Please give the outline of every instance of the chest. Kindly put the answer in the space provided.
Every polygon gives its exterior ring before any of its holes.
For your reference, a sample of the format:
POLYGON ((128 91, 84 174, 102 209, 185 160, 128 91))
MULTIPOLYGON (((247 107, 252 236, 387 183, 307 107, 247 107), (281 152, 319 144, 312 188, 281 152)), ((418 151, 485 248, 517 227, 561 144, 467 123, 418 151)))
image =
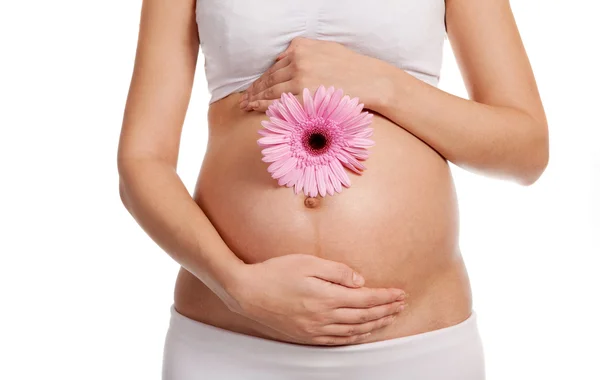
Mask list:
POLYGON ((437 55, 442 46, 445 34, 444 24, 445 0, 328 0, 197 0, 196 13, 202 49, 206 58, 219 57, 221 66, 237 67, 242 60, 247 66, 243 69, 258 72, 272 64, 274 57, 286 48, 293 37, 300 36, 338 42, 360 53, 384 60, 399 66, 413 62, 426 61, 437 55))

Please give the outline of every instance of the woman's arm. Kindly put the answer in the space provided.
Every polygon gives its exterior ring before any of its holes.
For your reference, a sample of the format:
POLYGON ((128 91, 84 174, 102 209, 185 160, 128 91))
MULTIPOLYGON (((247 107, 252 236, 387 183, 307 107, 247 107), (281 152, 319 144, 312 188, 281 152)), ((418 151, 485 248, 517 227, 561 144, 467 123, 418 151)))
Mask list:
POLYGON ((509 5, 508 0, 446 0, 448 33, 459 63, 471 100, 462 99, 422 82, 389 63, 357 53, 340 44, 329 41, 295 38, 286 50, 278 56, 274 65, 249 87, 239 106, 248 111, 263 111, 285 91, 298 96, 306 86, 313 92, 320 85, 334 85, 343 89, 346 94, 359 97, 365 107, 386 117, 407 130, 454 163, 468 170, 513 180, 525 186, 534 183, 544 170, 548 161, 548 131, 545 115, 531 68, 509 5))
POLYGON ((230 251, 206 216, 191 197, 176 172, 176 168, 182 127, 190 97, 199 49, 198 35, 194 15, 194 0, 147 0, 143 2, 136 59, 124 116, 118 151, 118 167, 120 178, 120 192, 123 203, 139 224, 161 248, 223 298, 227 296, 222 287, 231 282, 231 277, 243 263, 230 251))
POLYGON ((373 111, 380 113, 403 127, 432 147, 443 156, 457 165, 467 169, 514 180, 524 185, 533 184, 545 169, 548 161, 548 130, 544 111, 533 74, 514 19, 508 0, 446 0, 448 33, 471 100, 467 100, 447 93, 423 82, 389 64, 379 61, 380 69, 376 71, 384 80, 375 81, 379 84, 377 91, 381 95, 372 106, 373 111))
POLYGON ((364 287, 364 279, 347 265, 305 254, 285 255, 254 264, 246 264, 230 250, 202 210, 191 197, 176 172, 177 161, 182 128, 191 93, 199 49, 194 0, 143 0, 139 39, 134 70, 126 106, 118 152, 118 165, 121 197, 125 206, 148 235, 177 262, 207 285, 232 310, 286 335, 298 343, 333 345, 359 341, 372 331, 390 324, 403 307, 405 294, 400 289, 364 287))

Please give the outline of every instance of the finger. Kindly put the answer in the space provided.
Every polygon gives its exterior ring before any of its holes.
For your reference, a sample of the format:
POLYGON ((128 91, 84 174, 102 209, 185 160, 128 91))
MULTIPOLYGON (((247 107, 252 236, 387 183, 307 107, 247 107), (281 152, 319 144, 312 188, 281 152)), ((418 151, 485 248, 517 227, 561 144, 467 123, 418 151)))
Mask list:
POLYGON ((365 334, 389 325, 393 323, 395 319, 396 315, 390 315, 376 320, 358 324, 333 324, 327 325, 322 327, 323 334, 330 336, 351 336, 365 334))
POLYGON ((248 96, 246 100, 250 102, 254 100, 260 100, 263 93, 270 88, 282 83, 290 81, 293 77, 291 70, 282 69, 273 73, 255 86, 248 92, 248 96))
POLYGON ((310 274, 314 277, 334 283, 346 286, 346 287, 355 288, 360 287, 364 285, 364 278, 359 273, 355 271, 347 265, 336 261, 318 258, 314 258, 317 259, 313 268, 310 268, 314 271, 310 274))
POLYGON ((248 106, 249 110, 252 111, 265 112, 274 101, 275 100, 258 100, 251 102, 248 106))
POLYGON ((397 301, 383 305, 376 306, 371 308, 338 308, 332 311, 331 312, 328 317, 330 323, 345 324, 353 324, 370 322, 396 314, 403 310, 405 306, 405 300, 401 301, 397 301))
POLYGON ((365 333, 367 334, 356 335, 348 337, 330 336, 319 336, 312 339, 311 342, 312 343, 320 345, 345 345, 355 343, 363 340, 371 335, 371 333, 365 333))
POLYGON ((405 299, 405 293, 403 290, 395 288, 370 288, 346 289, 339 287, 333 291, 340 294, 332 294, 339 307, 360 308, 370 308, 375 306, 382 305, 405 299))
POLYGON ((255 81, 252 84, 247 90, 250 97, 278 83, 281 83, 292 79, 292 70, 287 69, 290 62, 290 58, 278 62, 272 66, 255 81))
POLYGON ((287 48, 276 57, 276 61, 282 60, 289 57, 288 56, 289 53, 292 49, 293 45, 294 44, 290 43, 287 48))
POLYGON ((266 88, 262 90, 257 92, 249 93, 248 101, 251 102, 257 100, 271 100, 275 99, 280 98, 283 92, 293 92, 292 83, 289 79, 291 79, 291 76, 288 76, 288 80, 283 82, 275 83, 266 88))
POLYGON ((261 76, 257 79, 245 90, 245 95, 239 100, 242 102, 247 101, 249 96, 258 92, 256 89, 261 83, 265 81, 265 77, 266 78, 275 72, 279 71, 284 68, 288 66, 291 62, 289 58, 282 61, 277 62, 266 70, 261 76))
POLYGON ((293 51, 301 44, 305 45, 308 44, 320 43, 324 43, 327 41, 317 41, 309 38, 298 36, 294 38, 293 38, 289 44, 286 49, 277 56, 277 60, 285 58, 287 56, 293 51))
MULTIPOLYGON (((270 100, 279 99, 284 92, 292 92, 293 88, 291 80, 286 82, 279 83, 272 86, 256 94, 250 96, 248 100, 248 104, 245 108, 247 111, 252 109, 250 105, 253 102, 259 100, 270 100)), ((240 103, 240 107, 242 107, 244 103, 240 103)))
MULTIPOLYGON (((255 101, 248 103, 248 105, 242 110, 246 111, 253 111, 266 112, 267 110, 275 100, 255 100, 255 101)), ((298 99, 299 97, 300 96, 296 95, 295 96, 298 100, 300 103, 303 99, 298 99)))
POLYGON ((287 48, 276 57, 276 61, 279 61, 284 59, 288 57, 288 51, 289 47, 287 48))

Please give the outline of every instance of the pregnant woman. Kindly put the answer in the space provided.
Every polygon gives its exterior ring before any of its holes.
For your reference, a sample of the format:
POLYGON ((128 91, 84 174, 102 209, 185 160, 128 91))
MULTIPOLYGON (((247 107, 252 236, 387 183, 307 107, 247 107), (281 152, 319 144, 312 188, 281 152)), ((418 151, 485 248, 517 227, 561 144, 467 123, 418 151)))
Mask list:
MULTIPOLYGON (((547 123, 534 78, 508 0, 411 0, 340 1, 144 0, 136 59, 118 150, 121 198, 126 207, 151 238, 181 265, 164 348, 163 379, 485 379, 484 356, 472 303, 470 285, 460 251, 457 200, 448 160, 468 170, 526 185, 536 182, 549 161, 547 123), (274 124, 296 127, 281 121, 286 111, 283 98, 308 114, 340 102, 370 115, 368 158, 355 149, 361 163, 342 157, 336 173, 345 186, 332 192, 333 180, 316 192, 283 185, 272 175, 259 132, 274 124), (200 48, 211 98, 208 113, 208 144, 194 193, 191 197, 176 172, 181 130, 189 101, 200 48), (463 99, 437 89, 445 35, 452 43, 471 99, 463 99)), ((300 143, 318 152, 329 144, 327 133, 313 133, 300 143)))

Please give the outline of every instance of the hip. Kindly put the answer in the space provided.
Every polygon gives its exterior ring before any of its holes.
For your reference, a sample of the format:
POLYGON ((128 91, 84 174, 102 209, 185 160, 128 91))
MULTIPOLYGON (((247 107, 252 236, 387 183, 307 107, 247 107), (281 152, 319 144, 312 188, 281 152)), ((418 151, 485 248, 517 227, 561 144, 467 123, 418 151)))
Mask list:
MULTIPOLYGON (((460 255, 442 266, 420 269, 429 276, 407 282, 401 277, 385 281, 370 280, 366 275, 365 287, 386 287, 385 283, 402 284, 393 286, 404 289, 408 296, 404 310, 398 314, 391 324, 372 331, 370 336, 362 342, 373 342, 412 335, 443 328, 456 324, 468 317, 472 309, 472 297, 469 279, 463 262, 460 255), (383 282, 385 285, 373 285, 378 282, 383 282)), ((176 280, 174 304, 179 313, 193 320, 241 334, 290 343, 290 337, 229 309, 222 300, 203 283, 182 267, 176 280)), ((411 269, 405 269, 404 272, 410 273, 411 269)))
POLYGON ((404 337, 389 339, 382 341, 335 347, 308 346, 265 339, 234 332, 187 318, 172 307, 170 323, 165 342, 163 362, 163 380, 221 379, 225 380, 240 379, 290 379, 340 379, 395 378, 410 379, 485 380, 484 355, 475 312, 471 311, 465 318, 450 326, 404 337))

